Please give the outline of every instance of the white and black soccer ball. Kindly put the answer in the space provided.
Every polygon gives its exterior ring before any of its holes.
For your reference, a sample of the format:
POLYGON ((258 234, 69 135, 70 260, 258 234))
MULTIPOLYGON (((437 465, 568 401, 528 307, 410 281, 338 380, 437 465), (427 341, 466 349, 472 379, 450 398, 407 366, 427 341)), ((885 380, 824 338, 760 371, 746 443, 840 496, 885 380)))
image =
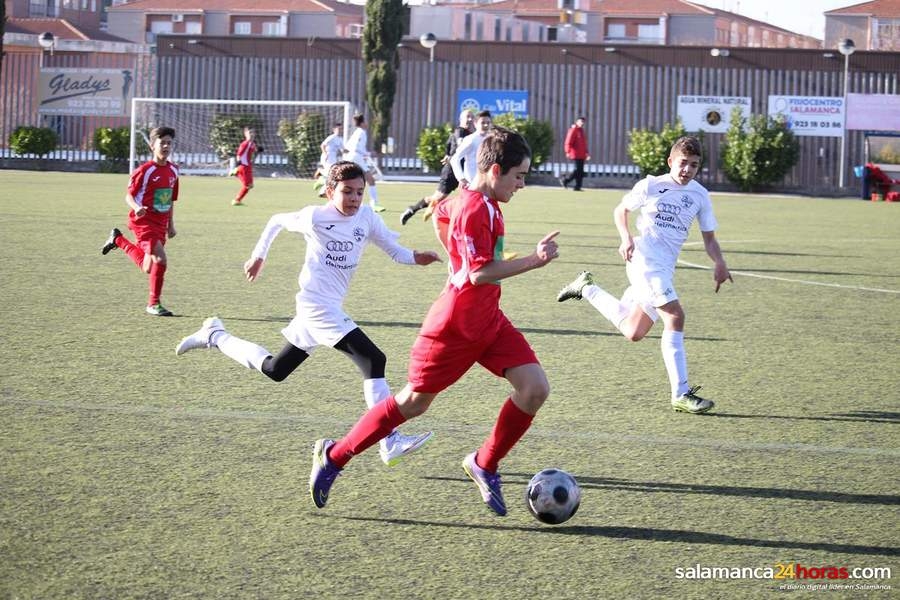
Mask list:
POLYGON ((580 506, 581 490, 573 476, 563 470, 552 468, 539 471, 530 481, 526 490, 526 504, 529 510, 535 518, 544 523, 551 524, 560 524, 571 518, 576 512, 580 506))

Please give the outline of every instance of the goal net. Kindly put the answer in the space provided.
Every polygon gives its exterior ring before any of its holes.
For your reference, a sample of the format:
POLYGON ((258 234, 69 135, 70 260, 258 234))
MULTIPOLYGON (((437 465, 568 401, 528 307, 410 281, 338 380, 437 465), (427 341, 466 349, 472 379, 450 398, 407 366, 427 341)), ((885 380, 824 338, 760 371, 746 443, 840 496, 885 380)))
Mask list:
POLYGON ((244 138, 244 127, 252 127, 256 133, 255 142, 261 149, 254 161, 254 169, 261 177, 266 175, 311 178, 315 172, 321 155, 320 144, 331 133, 335 123, 342 123, 345 134, 350 130, 351 103, 343 101, 257 101, 198 99, 134 98, 132 102, 129 168, 133 169, 150 158, 149 133, 153 128, 165 126, 174 128, 176 132, 173 159, 183 173, 227 175, 235 165, 236 150, 244 138))

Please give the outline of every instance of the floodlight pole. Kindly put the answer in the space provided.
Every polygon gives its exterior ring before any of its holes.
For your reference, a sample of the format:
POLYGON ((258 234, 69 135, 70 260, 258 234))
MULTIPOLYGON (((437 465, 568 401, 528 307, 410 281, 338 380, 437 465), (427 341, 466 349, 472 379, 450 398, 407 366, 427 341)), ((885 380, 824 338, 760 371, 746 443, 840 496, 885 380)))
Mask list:
POLYGON ((434 88, 434 49, 437 43, 437 37, 432 33, 425 33, 420 36, 420 44, 425 48, 429 50, 429 72, 427 98, 426 127, 430 127, 432 123, 433 92, 434 88))
POLYGON ((843 189, 845 185, 846 159, 846 121, 848 116, 847 103, 847 97, 849 78, 849 57, 855 52, 855 45, 852 39, 844 39, 839 44, 838 49, 844 57, 843 90, 843 109, 844 119, 841 138, 839 160, 839 189, 843 189))

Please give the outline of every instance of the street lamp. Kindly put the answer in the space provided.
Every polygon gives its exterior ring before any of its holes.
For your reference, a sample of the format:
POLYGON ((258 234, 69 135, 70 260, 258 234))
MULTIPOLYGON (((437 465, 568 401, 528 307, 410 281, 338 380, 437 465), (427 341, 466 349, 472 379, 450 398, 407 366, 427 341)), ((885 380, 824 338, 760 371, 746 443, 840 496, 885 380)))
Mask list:
POLYGON ((842 189, 845 184, 845 174, 846 168, 845 164, 846 154, 846 120, 848 115, 847 104, 848 77, 849 69, 849 58, 855 51, 855 45, 852 39, 844 39, 838 44, 838 49, 844 57, 843 98, 844 126, 843 124, 840 147, 839 170, 839 188, 842 189))
POLYGON ((40 61, 40 68, 43 68, 43 62, 44 52, 48 50, 50 51, 50 55, 53 56, 53 51, 56 44, 56 38, 53 33, 48 31, 41 33, 38 37, 38 42, 41 48, 40 61))
POLYGON ((433 65, 434 59, 434 49, 437 43, 437 38, 434 34, 429 32, 421 35, 419 39, 420 44, 425 48, 429 50, 429 77, 428 86, 427 105, 426 126, 430 127, 432 123, 433 90, 434 86, 434 69, 433 65))

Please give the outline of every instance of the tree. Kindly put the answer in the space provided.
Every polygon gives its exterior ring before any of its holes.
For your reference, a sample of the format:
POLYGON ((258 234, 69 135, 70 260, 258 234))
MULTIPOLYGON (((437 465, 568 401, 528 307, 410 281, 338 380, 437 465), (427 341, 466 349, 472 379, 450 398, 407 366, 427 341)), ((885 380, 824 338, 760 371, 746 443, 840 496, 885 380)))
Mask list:
POLYGON ((738 106, 732 112, 729 129, 726 133, 722 151, 722 162, 725 176, 743 191, 750 191, 780 181, 799 162, 799 142, 788 127, 782 115, 772 118, 763 114, 751 115, 749 121, 743 116, 738 106))
POLYGON ((391 123, 391 116, 396 90, 396 70, 399 60, 397 49, 408 23, 408 9, 401 0, 370 0, 365 4, 366 20, 362 40, 362 52, 367 75, 366 100, 372 115, 370 122, 370 130, 372 137, 372 146, 376 154, 387 138, 391 123))
POLYGON ((629 143, 627 151, 632 161, 639 169, 642 177, 649 175, 660 175, 670 170, 667 161, 671 148, 675 141, 687 133, 680 119, 676 119, 675 124, 665 123, 661 131, 657 132, 649 129, 635 129, 629 132, 629 143))

